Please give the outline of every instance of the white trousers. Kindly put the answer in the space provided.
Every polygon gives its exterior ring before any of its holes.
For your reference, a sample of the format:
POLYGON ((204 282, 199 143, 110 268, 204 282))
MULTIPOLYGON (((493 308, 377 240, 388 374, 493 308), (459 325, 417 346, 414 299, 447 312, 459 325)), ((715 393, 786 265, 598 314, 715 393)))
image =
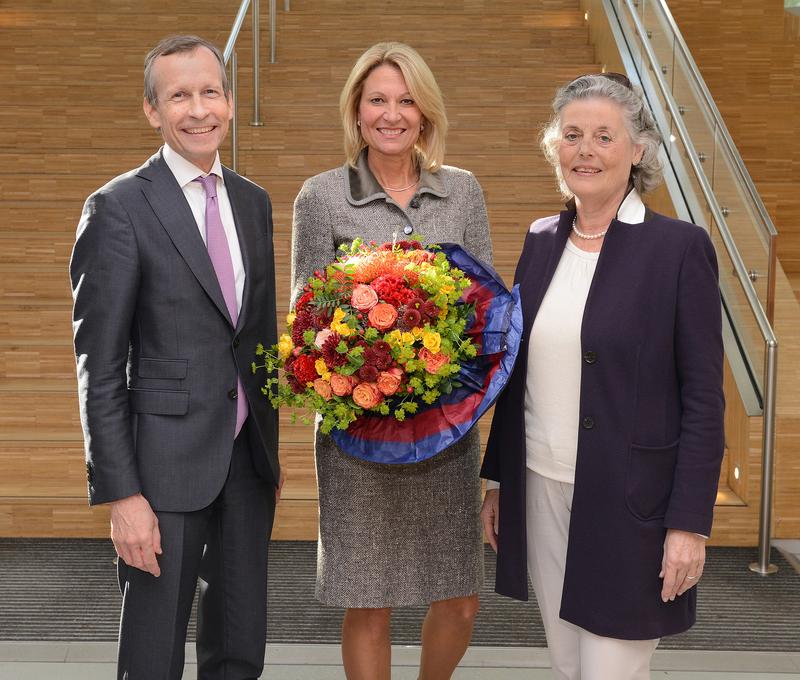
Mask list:
POLYGON ((527 510, 527 551, 529 572, 543 620, 555 680, 650 680, 650 660, 659 640, 624 640, 599 636, 563 620, 559 616, 565 569, 568 535, 574 485, 546 478, 528 469, 526 502, 527 510))

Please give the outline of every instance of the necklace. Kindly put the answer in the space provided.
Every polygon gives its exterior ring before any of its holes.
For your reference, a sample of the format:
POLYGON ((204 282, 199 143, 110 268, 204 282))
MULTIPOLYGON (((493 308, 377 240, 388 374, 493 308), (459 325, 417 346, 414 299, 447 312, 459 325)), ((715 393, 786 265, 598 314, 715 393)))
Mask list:
POLYGON ((407 190, 417 185, 420 180, 419 175, 414 182, 405 187, 401 188, 393 188, 382 184, 383 188, 386 190, 394 192, 402 192, 407 190))
POLYGON ((577 227, 577 214, 572 223, 572 230, 579 238, 587 240, 595 240, 604 237, 608 229, 596 234, 586 234, 580 231, 577 227))

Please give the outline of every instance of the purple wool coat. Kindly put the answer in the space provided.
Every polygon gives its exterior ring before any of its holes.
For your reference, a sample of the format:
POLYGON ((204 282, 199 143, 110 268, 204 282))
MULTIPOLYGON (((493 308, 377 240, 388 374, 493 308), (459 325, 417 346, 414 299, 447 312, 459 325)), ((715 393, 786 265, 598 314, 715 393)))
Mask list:
MULTIPOLYGON (((724 445, 723 350, 717 264, 714 249, 706 232, 697 226, 648 211, 640 224, 611 221, 587 299, 581 330, 582 358, 579 427, 575 485, 560 617, 598 635, 624 639, 651 639, 685 631, 695 622, 696 587, 671 602, 662 603, 659 575, 667 527, 709 535, 724 445)), ((520 286, 524 320, 521 350, 507 388, 497 402, 481 476, 501 483, 496 592, 521 600, 528 600, 526 542, 526 460, 524 410, 528 343, 532 325, 563 251, 575 213, 574 208, 536 222, 527 235, 514 279, 520 286)))

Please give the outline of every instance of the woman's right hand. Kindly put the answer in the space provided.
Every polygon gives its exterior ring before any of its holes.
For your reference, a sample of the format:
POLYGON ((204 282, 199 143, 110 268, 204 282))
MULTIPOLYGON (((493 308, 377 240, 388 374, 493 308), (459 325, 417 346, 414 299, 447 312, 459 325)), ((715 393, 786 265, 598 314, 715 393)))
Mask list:
POLYGON ((497 552, 498 548, 499 520, 499 489, 488 489, 485 494, 482 508, 480 514, 484 532, 492 548, 497 552))

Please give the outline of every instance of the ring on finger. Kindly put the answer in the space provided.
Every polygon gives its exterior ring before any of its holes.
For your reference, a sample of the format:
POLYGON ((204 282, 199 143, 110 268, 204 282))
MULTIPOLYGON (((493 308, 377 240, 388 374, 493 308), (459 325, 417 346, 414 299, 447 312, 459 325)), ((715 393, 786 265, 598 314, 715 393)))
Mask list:
POLYGON ((684 577, 688 580, 695 580, 699 577, 697 575, 693 576, 686 575, 688 576, 684 577))

